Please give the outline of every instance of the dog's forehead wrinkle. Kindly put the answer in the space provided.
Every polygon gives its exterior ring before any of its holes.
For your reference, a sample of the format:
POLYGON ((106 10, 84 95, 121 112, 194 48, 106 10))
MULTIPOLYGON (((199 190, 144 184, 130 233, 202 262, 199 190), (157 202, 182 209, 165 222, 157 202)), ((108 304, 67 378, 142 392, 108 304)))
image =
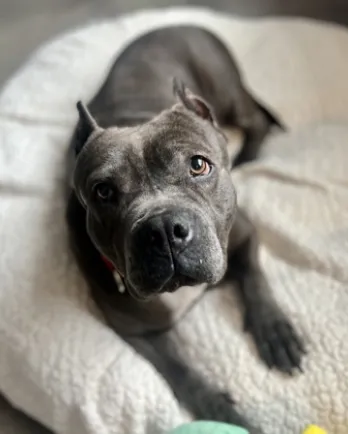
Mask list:
POLYGON ((165 144, 172 147, 177 145, 178 150, 184 146, 186 150, 190 150, 190 145, 192 145, 192 150, 203 150, 206 152, 213 152, 219 154, 218 157, 222 154, 221 142, 222 140, 221 133, 214 128, 210 123, 184 110, 179 110, 173 109, 164 112, 152 121, 156 131, 154 135, 154 143, 165 144))
POLYGON ((91 145, 88 153, 82 156, 84 160, 83 164, 86 172, 93 178, 98 177, 103 178, 109 178, 116 177, 123 178, 125 181, 130 178, 129 171, 141 172, 143 168, 141 145, 142 141, 139 133, 138 128, 124 128, 110 127, 103 132, 91 145))
POLYGON ((171 113, 159 118, 148 124, 148 134, 144 142, 144 158, 149 169, 156 169, 156 163, 159 167, 164 166, 169 169, 168 164, 180 160, 180 156, 188 155, 195 150, 209 152, 210 148, 203 130, 199 128, 195 128, 194 124, 186 117, 179 116, 179 119, 171 113))
POLYGON ((103 141, 107 148, 118 149, 122 151, 131 147, 135 147, 137 148, 141 146, 142 126, 137 126, 133 127, 120 127, 122 128, 114 127, 109 127, 99 139, 103 141))

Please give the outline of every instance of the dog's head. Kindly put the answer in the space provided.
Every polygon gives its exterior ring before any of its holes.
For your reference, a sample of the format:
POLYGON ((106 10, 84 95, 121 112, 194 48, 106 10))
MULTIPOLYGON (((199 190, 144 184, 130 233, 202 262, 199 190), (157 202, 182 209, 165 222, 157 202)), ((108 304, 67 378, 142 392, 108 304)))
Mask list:
POLYGON ((160 292, 173 291, 182 286, 204 283, 216 284, 225 274, 228 239, 236 208, 236 198, 229 171, 230 163, 228 158, 225 137, 218 127, 211 109, 206 102, 175 81, 174 89, 179 102, 147 123, 134 127, 115 127, 104 129, 99 127, 84 105, 78 102, 79 120, 76 163, 73 181, 74 189, 87 214, 87 230, 91 239, 102 255, 112 262, 123 278, 130 294, 139 299, 145 299, 160 292))

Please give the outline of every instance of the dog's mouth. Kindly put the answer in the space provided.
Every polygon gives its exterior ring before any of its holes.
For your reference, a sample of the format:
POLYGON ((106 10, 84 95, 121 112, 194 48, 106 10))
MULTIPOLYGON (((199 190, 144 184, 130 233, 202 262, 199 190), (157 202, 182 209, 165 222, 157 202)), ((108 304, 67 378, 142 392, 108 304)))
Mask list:
POLYGON ((172 279, 171 279, 164 285, 159 289, 154 291, 143 290, 143 289, 133 287, 129 282, 125 281, 125 291, 131 296, 135 299, 139 301, 149 301, 157 297, 161 294, 168 293, 172 293, 176 292, 180 288, 186 286, 195 286, 202 283, 192 278, 184 276, 177 276, 173 275, 172 279))
MULTIPOLYGON (((182 287, 191 287, 206 283, 215 284, 217 279, 209 272, 210 268, 208 264, 203 261, 197 260, 193 261, 188 264, 182 261, 170 258, 171 266, 165 269, 169 273, 159 271, 156 275, 151 274, 152 270, 157 268, 154 260, 153 268, 149 270, 147 267, 145 270, 141 266, 129 273, 125 278, 126 286, 129 293, 133 298, 144 301, 152 299, 157 296, 164 293, 173 293, 182 287)), ((158 268, 161 267, 157 264, 158 268)))
POLYGON ((164 292, 172 293, 179 289, 180 287, 187 286, 194 286, 199 284, 202 283, 195 279, 187 276, 178 275, 174 275, 172 279, 165 285, 161 288, 160 293, 166 293, 164 292))
POLYGON ((224 254, 220 242, 213 229, 205 224, 205 220, 198 214, 186 209, 175 209, 175 211, 160 213, 155 213, 135 227, 129 233, 125 234, 124 245, 122 250, 123 262, 121 273, 126 291, 129 295, 138 300, 147 300, 164 293, 173 293, 182 287, 199 285, 204 283, 215 284, 221 279, 224 266, 224 254))
POLYGON ((127 295, 139 301, 149 301, 163 293, 173 293, 182 287, 191 287, 205 283, 212 284, 216 283, 218 279, 213 274, 209 272, 210 268, 209 263, 202 259, 184 258, 177 259, 174 254, 162 258, 162 261, 151 260, 151 266, 142 264, 138 262, 134 263, 134 267, 124 273, 120 272, 113 262, 103 256, 103 260, 108 269, 113 273, 119 293, 127 295))

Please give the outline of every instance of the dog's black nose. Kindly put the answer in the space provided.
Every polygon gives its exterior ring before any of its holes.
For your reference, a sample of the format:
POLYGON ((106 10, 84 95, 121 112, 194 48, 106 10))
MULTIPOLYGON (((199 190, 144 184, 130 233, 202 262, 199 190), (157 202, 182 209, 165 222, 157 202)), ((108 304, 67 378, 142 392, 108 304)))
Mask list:
POLYGON ((180 268, 186 249, 194 238, 194 230, 196 223, 195 216, 188 211, 184 210, 178 210, 159 213, 149 217, 136 227, 132 234, 131 249, 131 282, 134 287, 141 287, 144 292, 157 292, 168 286, 168 282, 173 282, 173 288, 180 283, 179 275, 181 275, 180 268), (174 276, 178 279, 173 281, 174 276))
POLYGON ((161 215, 151 218, 146 222, 143 230, 149 234, 151 245, 156 249, 165 251, 169 247, 173 253, 180 253, 189 243, 193 237, 193 225, 190 216, 186 215, 186 213, 178 215, 179 214, 166 213, 161 215))

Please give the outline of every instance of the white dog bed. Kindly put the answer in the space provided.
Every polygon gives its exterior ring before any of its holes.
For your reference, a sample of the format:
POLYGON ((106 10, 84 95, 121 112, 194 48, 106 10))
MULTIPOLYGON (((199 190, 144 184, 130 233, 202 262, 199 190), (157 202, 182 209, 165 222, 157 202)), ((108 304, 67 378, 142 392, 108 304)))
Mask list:
POLYGON ((243 20, 202 10, 174 9, 139 13, 116 20, 95 24, 61 37, 39 50, 6 86, 0 98, 0 216, 1 276, 0 299, 0 390, 17 407, 58 433, 71 434, 151 434, 164 433, 189 417, 180 407, 165 383, 153 368, 106 327, 90 301, 86 287, 67 248, 63 196, 63 162, 68 141, 76 118, 75 102, 81 98, 87 102, 100 86, 116 56, 132 38, 152 28, 172 23, 188 22, 203 25, 219 34, 233 50, 254 93, 282 117, 290 132, 270 139, 261 161, 234 172, 240 200, 258 227, 262 243, 261 260, 277 297, 308 341, 309 354, 304 364, 305 374, 292 378, 268 371, 255 354, 251 341, 242 331, 239 308, 231 290, 225 288, 209 293, 182 321, 176 332, 193 364, 213 381, 229 389, 243 412, 269 434, 299 434, 307 423, 319 423, 331 434, 348 434, 348 175, 348 32, 338 27, 300 20, 243 20))

